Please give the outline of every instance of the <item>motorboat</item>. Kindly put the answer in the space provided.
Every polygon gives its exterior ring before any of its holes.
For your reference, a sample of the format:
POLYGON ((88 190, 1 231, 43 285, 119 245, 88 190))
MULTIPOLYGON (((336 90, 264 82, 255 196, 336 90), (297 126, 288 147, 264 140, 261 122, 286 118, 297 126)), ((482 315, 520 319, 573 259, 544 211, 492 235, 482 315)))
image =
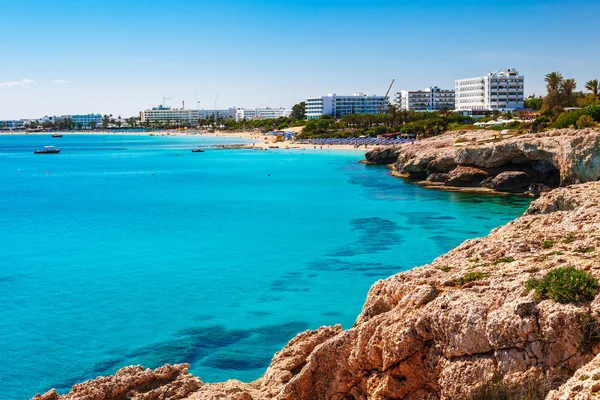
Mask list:
POLYGON ((191 151, 194 153, 202 153, 206 151, 203 149, 192 149, 191 151))
POLYGON ((56 133, 51 136, 54 138, 62 138, 63 136, 62 134, 56 133))
POLYGON ((44 149, 40 150, 34 150, 34 154, 56 154, 60 153, 61 150, 56 148, 53 147, 55 146, 44 146, 44 149))

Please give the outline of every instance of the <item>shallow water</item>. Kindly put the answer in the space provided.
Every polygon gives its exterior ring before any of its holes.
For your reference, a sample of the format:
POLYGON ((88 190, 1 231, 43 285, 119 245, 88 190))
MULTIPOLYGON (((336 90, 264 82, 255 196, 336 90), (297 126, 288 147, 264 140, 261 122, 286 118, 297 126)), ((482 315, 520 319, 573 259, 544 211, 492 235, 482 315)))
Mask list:
POLYGON ((0 373, 5 399, 23 399, 55 387, 64 392, 77 382, 115 372, 118 368, 135 363, 154 368, 165 363, 191 362, 191 371, 207 382, 235 378, 249 381, 260 376, 276 352, 300 331, 338 323, 349 328, 360 311, 368 289, 375 281, 428 262, 467 239, 483 235, 523 213, 529 202, 525 199, 449 193, 424 189, 390 177, 386 168, 361 165, 362 152, 298 151, 208 150, 204 153, 190 153, 194 145, 231 142, 224 138, 121 136, 67 136, 56 140, 44 135, 22 136, 0 136, 0 352, 3 358, 0 373), (33 155, 32 150, 51 143, 63 149, 59 155, 33 155))

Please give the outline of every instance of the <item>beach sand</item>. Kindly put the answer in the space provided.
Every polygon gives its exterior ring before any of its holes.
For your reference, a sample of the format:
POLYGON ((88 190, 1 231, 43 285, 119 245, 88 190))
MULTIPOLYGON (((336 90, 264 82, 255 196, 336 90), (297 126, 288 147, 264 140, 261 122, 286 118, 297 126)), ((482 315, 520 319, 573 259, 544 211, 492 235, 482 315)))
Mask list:
MULTIPOLYGON (((362 146, 357 148, 352 145, 322 145, 302 144, 287 140, 282 142, 276 142, 273 136, 250 131, 237 132, 223 131, 219 131, 208 133, 200 133, 194 130, 162 130, 164 131, 140 132, 93 131, 76 131, 54 132, 17 132, 13 133, 5 132, 0 132, 0 134, 15 135, 51 135, 55 133, 66 135, 111 135, 154 136, 192 136, 215 137, 223 137, 245 139, 239 144, 246 144, 245 141, 250 139, 255 141, 254 146, 257 147, 268 148, 272 146, 277 146, 282 149, 295 149, 340 150, 345 150, 365 152, 381 146, 362 146)), ((298 132, 301 128, 286 128, 286 130, 298 132)))

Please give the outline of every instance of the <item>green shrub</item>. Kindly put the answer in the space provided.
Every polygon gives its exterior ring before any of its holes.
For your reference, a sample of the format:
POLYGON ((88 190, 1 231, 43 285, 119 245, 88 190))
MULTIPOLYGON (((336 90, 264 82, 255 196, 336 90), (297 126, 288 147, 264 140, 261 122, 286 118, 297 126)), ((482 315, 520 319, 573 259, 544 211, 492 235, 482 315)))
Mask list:
POLYGON ((580 376, 579 380, 584 381, 589 379, 590 378, 589 375, 585 375, 585 374, 581 376, 580 376))
POLYGON ((486 278, 490 276, 490 274, 488 273, 474 272, 467 272, 463 277, 453 280, 453 284, 461 286, 471 282, 481 280, 486 278))
POLYGON ((565 243, 568 244, 572 243, 575 239, 577 234, 571 233, 570 234, 569 233, 565 239, 565 243))
POLYGON ((554 244, 551 240, 544 240, 542 243, 542 248, 547 249, 552 248, 554 244))
POLYGON ((447 266, 443 266, 439 268, 442 272, 448 272, 452 270, 453 268, 454 267, 447 266))
POLYGON ((592 120, 597 122, 600 121, 600 106, 596 105, 595 106, 591 106, 572 111, 565 112, 560 114, 557 119, 553 125, 556 128, 567 128, 571 126, 575 126, 580 118, 583 116, 589 116, 592 120))
POLYGON ((560 267, 549 272, 540 280, 532 278, 525 283, 528 290, 534 290, 536 299, 540 300, 548 298, 560 303, 566 303, 593 300, 600 286, 597 280, 587 272, 579 270, 574 267, 560 267))
POLYGON ((502 257, 494 262, 494 265, 497 265, 501 263, 510 263, 515 261, 516 260, 512 257, 502 257))
POLYGON ((582 254, 593 252, 594 250, 594 248, 592 247, 587 247, 581 246, 574 250, 574 251, 580 253, 584 253, 582 254))

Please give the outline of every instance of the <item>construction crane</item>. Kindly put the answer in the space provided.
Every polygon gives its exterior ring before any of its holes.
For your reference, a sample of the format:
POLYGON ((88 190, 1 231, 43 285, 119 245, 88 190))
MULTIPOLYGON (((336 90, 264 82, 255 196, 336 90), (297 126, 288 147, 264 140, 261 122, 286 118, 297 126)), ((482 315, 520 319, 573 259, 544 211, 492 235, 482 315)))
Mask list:
POLYGON ((386 99, 388 98, 389 92, 390 92, 393 85, 395 81, 395 79, 393 79, 380 106, 378 110, 378 114, 381 114, 381 112, 385 103, 386 99))
POLYGON ((166 100, 172 100, 172 98, 170 97, 166 97, 168 96, 163 95, 163 107, 166 107, 166 100))

